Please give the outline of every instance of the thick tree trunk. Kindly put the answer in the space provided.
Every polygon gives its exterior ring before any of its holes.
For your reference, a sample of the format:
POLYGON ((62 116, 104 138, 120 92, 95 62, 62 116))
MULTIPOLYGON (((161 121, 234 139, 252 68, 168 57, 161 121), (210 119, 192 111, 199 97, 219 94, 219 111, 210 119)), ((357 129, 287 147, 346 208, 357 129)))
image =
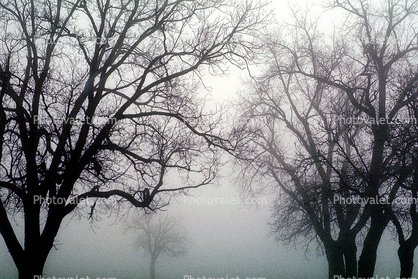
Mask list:
POLYGON ((418 245, 418 232, 417 223, 416 225, 417 220, 414 220, 414 222, 412 232, 410 238, 405 241, 400 241, 400 245, 398 249, 398 255, 400 263, 401 268, 400 273, 400 278, 412 278, 413 269, 414 265, 414 254, 415 250, 418 245))
POLYGON ((32 252, 26 251, 24 253, 24 259, 21 265, 17 266, 19 275, 18 279, 36 279, 41 278, 46 260, 49 253, 50 249, 42 247, 41 243, 37 246, 41 248, 31 251, 32 252))
POLYGON ((17 265, 19 275, 18 279, 40 279, 43 273, 43 270, 49 253, 53 246, 48 244, 49 243, 39 241, 37 244, 33 245, 34 249, 24 251, 24 257, 22 261, 19 261, 23 264, 17 265))
POLYGON ((398 250, 398 255, 400 262, 401 267, 400 276, 402 278, 412 278, 412 274, 414 263, 414 252, 415 248, 410 242, 406 241, 402 244, 401 244, 398 250))
MULTIPOLYGON (((53 243, 65 214, 62 214, 60 210, 51 206, 46 224, 42 233, 40 231, 39 226, 40 214, 38 209, 31 212, 25 209, 25 245, 21 255, 18 258, 14 259, 19 273, 19 279, 40 279, 43 273, 43 270, 48 256, 53 246, 53 243)), ((37 208, 28 206, 29 209, 37 208)))
POLYGON ((369 230, 364 241, 364 246, 358 262, 358 277, 373 277, 374 273, 377 256, 377 249, 384 231, 388 223, 389 219, 382 213, 378 213, 371 216, 371 225, 369 230))
POLYGON ((340 276, 345 277, 345 269, 343 255, 342 249, 336 245, 330 244, 332 245, 325 245, 326 254, 329 268, 329 279, 333 279, 335 275, 336 276, 340 276))
POLYGON ((44 264, 40 265, 36 265, 29 263, 26 266, 18 269, 18 275, 19 273, 18 279, 40 279, 43 273, 44 264))

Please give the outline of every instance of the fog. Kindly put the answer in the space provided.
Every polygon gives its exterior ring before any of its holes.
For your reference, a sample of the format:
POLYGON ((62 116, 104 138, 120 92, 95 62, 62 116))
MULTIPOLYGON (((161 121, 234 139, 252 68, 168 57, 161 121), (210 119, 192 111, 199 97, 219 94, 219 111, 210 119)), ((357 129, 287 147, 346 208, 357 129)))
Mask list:
MULTIPOLYGON (((234 204, 215 204, 215 198, 233 200, 239 195, 234 186, 224 178, 221 187, 217 188, 211 186, 193 191, 193 195, 186 198, 196 198, 196 205, 183 197, 178 198, 166 209, 167 213, 180 216, 192 243, 189 252, 186 256, 177 258, 162 257, 157 260, 157 278, 182 278, 186 275, 197 277, 228 277, 253 278, 325 278, 327 273, 325 259, 317 257, 314 251, 309 255, 289 249, 288 251, 270 236, 267 224, 272 200, 267 196, 258 207, 234 204), (199 198, 206 197, 206 205, 199 198)), ((115 223, 116 216, 112 216, 97 223, 93 227, 86 219, 78 220, 66 219, 57 238, 57 250, 51 251, 45 270, 45 276, 77 276, 131 278, 147 278, 149 274, 149 257, 134 246, 135 232, 125 230, 126 226, 123 221, 115 223)), ((2 260, 0 272, 5 278, 17 278, 17 271, 2 241, 1 252, 2 260)))
MULTIPOLYGON (((285 247, 276 241, 271 234, 268 224, 273 197, 260 196, 258 205, 244 205, 245 200, 240 198, 241 204, 232 204, 240 195, 239 187, 228 177, 223 177, 219 187, 208 186, 190 191, 190 196, 176 198, 166 209, 167 214, 179 216, 190 237, 192 244, 188 253, 185 257, 171 258, 162 255, 157 261, 156 269, 158 278, 162 279, 212 277, 266 278, 270 279, 289 278, 327 278, 327 260, 312 248, 306 254, 303 246, 293 246, 285 247), (225 201, 232 202, 227 205, 225 201)), ((67 277, 114 278, 120 279, 137 278, 149 278, 149 256, 135 246, 135 231, 126 231, 126 223, 114 214, 109 217, 103 216, 102 220, 93 224, 86 219, 69 218, 65 219, 56 241, 56 249, 51 250, 44 272, 44 278, 55 276, 67 277)), ((376 275, 396 278, 400 272, 396 251, 397 245, 387 235, 379 247, 376 275)), ((17 271, 2 239, 0 247, 0 270, 1 278, 17 278, 17 271)), ((129 220, 136 211, 131 211, 125 219, 129 220)))
MULTIPOLYGON (((174 258, 163 256, 158 258, 156 268, 158 279, 224 278, 266 278, 270 279, 293 278, 328 278, 328 268, 326 258, 317 250, 315 242, 307 252, 302 244, 286 246, 276 241, 268 224, 271 217, 271 210, 275 197, 271 195, 258 195, 251 205, 245 204, 240 186, 234 178, 233 172, 229 165, 221 178, 218 186, 210 185, 190 190, 189 196, 180 196, 172 199, 170 205, 164 208, 167 214, 180 217, 190 237, 191 243, 189 252, 185 256, 174 258)), ((101 215, 102 220, 92 223, 86 218, 78 218, 71 215, 64 220, 56 240, 56 247, 49 255, 44 271, 44 278, 55 276, 65 278, 69 277, 112 278, 122 279, 135 278, 149 278, 149 256, 135 246, 135 231, 126 231, 126 224, 134 214, 140 214, 142 209, 136 209, 123 216, 122 214, 101 215)), ((395 278, 399 275, 399 262, 397 256, 397 245, 392 235, 386 234, 379 247, 375 276, 395 278)), ((206 84, 213 94, 212 99, 220 103, 233 99, 238 91, 240 81, 245 78, 245 73, 232 69, 229 76, 206 78, 206 84)), ((2 238, 0 242, 0 279, 18 278, 18 272, 2 238)), ((278 17, 285 15, 280 9, 285 1, 279 1, 276 5, 278 17)), ((414 276, 418 277, 418 269, 414 268, 414 276)), ((21 227, 16 229, 22 231, 21 227)))

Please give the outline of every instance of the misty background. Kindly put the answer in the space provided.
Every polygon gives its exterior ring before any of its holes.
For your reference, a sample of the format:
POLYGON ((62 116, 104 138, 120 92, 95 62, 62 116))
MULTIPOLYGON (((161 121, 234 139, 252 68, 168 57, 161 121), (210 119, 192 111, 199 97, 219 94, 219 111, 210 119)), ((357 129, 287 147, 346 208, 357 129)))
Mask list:
MULTIPOLYGON (((184 274, 196 277, 241 277, 277 279, 282 278, 326 278, 328 273, 326 259, 314 250, 315 243, 306 255, 303 247, 298 245, 296 251, 293 246, 286 247, 275 241, 267 224, 271 214, 270 209, 274 198, 266 196, 267 204, 258 204, 259 207, 233 204, 192 204, 181 195, 166 208, 168 215, 180 216, 192 242, 187 256, 176 258, 161 256, 156 263, 157 278, 165 279, 184 278, 184 274)), ((114 277, 118 279, 141 278, 149 278, 149 256, 135 247, 135 232, 126 230, 125 223, 119 220, 116 224, 117 216, 113 215, 91 225, 88 219, 66 218, 58 235, 57 250, 51 250, 45 269, 45 278, 49 276, 66 276, 114 277)), ((387 235, 379 247, 376 274, 396 278, 400 272, 396 251, 398 245, 387 235)), ((210 186, 190 191, 190 197, 199 198, 236 198, 240 193, 233 181, 226 177, 221 180, 219 188, 210 186)), ((0 273, 4 279, 17 278, 17 271, 2 239, 0 245, 0 273)))
MULTIPOLYGON (((235 174, 231 165, 224 168, 218 187, 211 185, 189 191, 189 196, 180 196, 171 200, 171 204, 163 209, 171 216, 180 216, 192 243, 186 256, 175 258, 164 256, 158 258, 156 266, 157 278, 165 279, 184 278, 185 274, 195 277, 215 277, 266 278, 270 279, 289 278, 327 278, 328 268, 326 258, 316 248, 315 242, 307 252, 302 244, 286 246, 276 241, 268 224, 275 196, 269 195, 256 196, 261 203, 250 206, 242 204, 196 204, 189 202, 191 198, 234 199, 241 197, 241 189, 235 178, 235 174)), ((139 214, 142 209, 130 210, 126 216, 114 214, 101 216, 103 220, 92 223, 88 219, 71 216, 65 219, 57 237, 56 247, 49 255, 45 268, 45 279, 49 276, 76 277, 114 277, 118 279, 149 278, 149 256, 135 246, 135 231, 126 231, 126 224, 134 214, 139 214)), ((237 93, 242 89, 243 79, 248 78, 246 72, 231 68, 228 77, 206 77, 205 84, 210 91, 213 103, 223 103, 236 98, 237 93)), ((400 268, 397 256, 397 244, 387 232, 379 247, 375 275, 394 278, 398 277, 400 268)), ((18 278, 18 273, 2 237, 0 240, 0 279, 18 278)), ((278 20, 286 17, 288 2, 280 0, 273 3, 278 20)), ((291 2, 303 6, 311 4, 307 1, 300 0, 291 2)), ((418 276, 417 268, 414 268, 414 276, 418 276)), ((24 237, 21 225, 18 229, 24 237)))

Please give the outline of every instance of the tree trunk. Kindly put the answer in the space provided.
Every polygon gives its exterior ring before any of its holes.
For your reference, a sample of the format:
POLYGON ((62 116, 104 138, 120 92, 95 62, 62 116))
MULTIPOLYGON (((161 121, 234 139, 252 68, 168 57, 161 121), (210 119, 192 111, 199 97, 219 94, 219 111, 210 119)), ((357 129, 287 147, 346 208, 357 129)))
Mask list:
POLYGON ((18 278, 21 279, 34 279, 41 278, 46 260, 49 253, 50 249, 46 250, 47 249, 38 249, 40 250, 35 250, 31 252, 25 251, 24 256, 23 265, 17 266, 19 275, 18 278))
POLYGON ((44 265, 35 265, 30 263, 23 267, 18 269, 18 279, 40 279, 43 273, 43 271, 44 265))
MULTIPOLYGON (((41 235, 39 228, 40 227, 39 223, 40 217, 39 210, 33 210, 36 212, 29 212, 25 209, 25 248, 22 253, 18 258, 14 259, 19 273, 19 279, 34 279, 41 278, 47 258, 53 246, 54 240, 58 232, 61 222, 65 215, 57 208, 51 205, 48 218, 43 231, 41 235)), ((26 206, 30 208, 32 207, 26 206)))
POLYGON ((344 264, 343 253, 339 246, 334 243, 330 245, 325 245, 325 250, 327 258, 329 269, 329 279, 333 279, 335 275, 336 276, 340 276, 345 277, 345 268, 344 264))
POLYGON ((385 216, 383 212, 377 212, 371 216, 371 225, 366 237, 364 241, 364 246, 358 262, 358 277, 373 277, 377 256, 377 250, 383 233, 388 223, 389 219, 385 216))
MULTIPOLYGON (((400 273, 400 278, 412 278, 412 275, 414 263, 414 252, 418 244, 418 220, 416 204, 412 203, 410 206, 410 214, 412 222, 412 229, 410 237, 405 241, 403 233, 399 223, 399 230, 401 230, 402 237, 399 235, 399 242, 398 255, 400 263, 401 268, 400 273)), ((415 200, 417 198, 418 188, 418 165, 415 161, 415 167, 413 179, 412 190, 412 195, 415 200)))
POLYGON ((151 255, 150 271, 150 279, 155 279, 156 277, 155 272, 155 268, 156 258, 152 256, 151 255))
POLYGON ((357 275, 357 248, 355 240, 355 236, 354 236, 347 238, 343 244, 343 249, 345 265, 346 277, 356 277, 357 275))
POLYGON ((410 238, 405 241, 401 241, 398 250, 398 255, 400 263, 401 268, 400 273, 400 278, 412 278, 413 269, 414 265, 414 252, 416 248, 418 245, 418 230, 417 223, 416 225, 417 220, 412 221, 414 222, 412 232, 410 238))
POLYGON ((412 274, 414 262, 414 252, 415 248, 410 242, 406 241, 402 244, 401 244, 398 250, 398 255, 400 262, 401 267, 400 276, 402 278, 412 278, 412 274))

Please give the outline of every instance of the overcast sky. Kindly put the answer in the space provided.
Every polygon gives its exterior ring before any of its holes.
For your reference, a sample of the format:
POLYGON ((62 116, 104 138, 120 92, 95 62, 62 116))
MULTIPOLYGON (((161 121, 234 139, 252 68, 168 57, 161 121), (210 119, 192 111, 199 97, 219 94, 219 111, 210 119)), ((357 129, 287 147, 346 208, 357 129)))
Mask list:
MULTIPOLYGON (((303 246, 287 248, 275 241, 267 224, 270 217, 270 210, 275 197, 262 195, 258 208, 235 204, 215 204, 223 199, 236 199, 239 195, 239 187, 231 177, 231 172, 226 170, 218 188, 210 186, 190 191, 191 197, 178 197, 167 209, 168 214, 181 217, 193 243, 187 256, 173 259, 161 256, 157 262, 157 277, 163 279, 183 278, 214 277, 267 278, 271 279, 288 278, 326 278, 328 273, 326 259, 313 249, 306 254, 303 246), (195 198, 197 202, 191 202, 190 198, 195 198), (206 198, 206 204, 202 203, 206 198)), ((45 269, 45 278, 54 275, 81 277, 85 276, 123 279, 134 278, 149 278, 149 258, 134 246, 134 231, 125 232, 126 223, 115 219, 114 215, 92 225, 85 219, 81 220, 66 218, 57 237, 56 250, 51 251, 45 269)), ((379 247, 376 274, 396 278, 399 273, 399 265, 396 251, 397 245, 387 235, 379 247)), ((240 77, 245 75, 231 68, 231 75, 223 78, 207 78, 207 85, 212 88, 213 98, 220 102, 233 98, 239 87, 240 77)), ((0 279, 17 278, 17 271, 2 238, 0 244, 0 279)), ((278 17, 284 17, 286 1, 274 1, 278 17)), ((414 274, 418 276, 417 267, 414 274)))

